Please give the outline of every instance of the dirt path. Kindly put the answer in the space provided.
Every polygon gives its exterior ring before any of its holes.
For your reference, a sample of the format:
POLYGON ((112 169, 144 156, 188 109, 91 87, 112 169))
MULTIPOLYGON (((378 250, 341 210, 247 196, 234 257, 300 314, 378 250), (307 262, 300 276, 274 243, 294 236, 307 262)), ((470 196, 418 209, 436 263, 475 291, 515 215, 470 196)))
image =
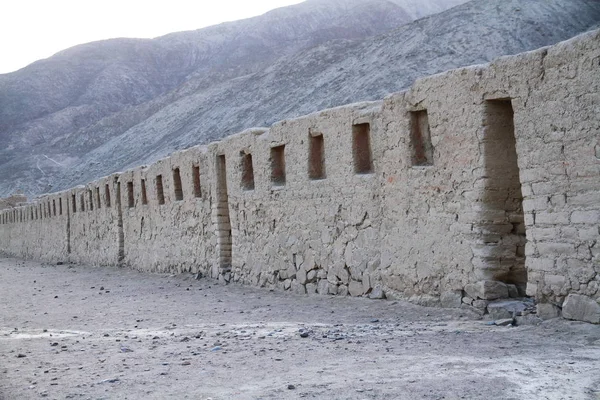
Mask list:
POLYGON ((404 302, 332 297, 307 297, 233 285, 224 286, 210 280, 196 280, 191 276, 149 275, 127 270, 76 265, 55 266, 10 259, 0 260, 0 399, 261 399, 600 399, 600 326, 556 320, 537 326, 507 327, 492 326, 466 311, 418 307, 404 302))

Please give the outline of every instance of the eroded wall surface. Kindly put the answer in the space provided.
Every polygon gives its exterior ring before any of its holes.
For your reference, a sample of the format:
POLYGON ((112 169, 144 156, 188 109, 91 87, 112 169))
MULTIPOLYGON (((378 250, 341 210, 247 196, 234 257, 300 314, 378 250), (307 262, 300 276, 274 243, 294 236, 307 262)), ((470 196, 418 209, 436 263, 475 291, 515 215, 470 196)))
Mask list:
POLYGON ((1 213, 0 251, 18 257, 108 265, 122 265, 146 271, 199 272, 223 280, 312 294, 403 297, 420 304, 485 308, 486 301, 501 297, 534 296, 548 313, 563 311, 564 317, 600 323, 600 62, 600 30, 547 48, 421 79, 407 91, 390 95, 382 101, 349 105, 278 123, 269 128, 252 129, 217 142, 179 152, 156 163, 114 175, 1 213))

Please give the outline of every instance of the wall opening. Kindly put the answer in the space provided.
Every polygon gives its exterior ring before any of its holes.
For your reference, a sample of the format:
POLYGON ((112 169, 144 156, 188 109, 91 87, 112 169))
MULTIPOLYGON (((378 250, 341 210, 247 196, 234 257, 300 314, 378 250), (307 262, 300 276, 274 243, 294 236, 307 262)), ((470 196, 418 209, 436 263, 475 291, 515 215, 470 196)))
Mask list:
POLYGON ((95 188, 96 202, 98 209, 102 208, 101 207, 101 204, 100 189, 101 188, 97 187, 95 188))
POLYGON ((362 124, 357 124, 352 126, 353 140, 353 148, 354 170, 356 174, 368 174, 373 172, 372 154, 370 140, 370 123, 364 123, 362 124))
POLYGON ((164 205, 165 203, 164 191, 163 188, 162 175, 157 175, 156 178, 156 189, 158 204, 160 205, 164 205))
POLYGON ((281 186, 285 185, 286 181, 285 151, 285 145, 279 145, 271 148, 270 157, 271 155, 271 181, 273 185, 277 186, 281 186))
POLYGON ((76 213, 77 211, 76 198, 76 194, 72 194, 72 213, 76 213))
POLYGON ((421 110, 419 111, 410 112, 410 124, 411 136, 410 134, 412 157, 412 166, 429 166, 433 165, 433 149, 430 132, 427 110, 421 110))
POLYGON ((240 154, 241 159, 242 179, 242 188, 245 190, 254 190, 255 188, 254 175, 252 155, 250 153, 242 152, 240 154))
POLYGON ((84 193, 81 193, 80 196, 80 211, 84 212, 85 210, 85 200, 84 193))
POLYGON ((62 202, 62 198, 59 198, 59 215, 62 215, 63 213, 62 202))
POLYGON ((146 187, 146 183, 145 179, 141 179, 141 198, 143 206, 148 204, 146 187))
POLYGON ((58 215, 57 214, 56 201, 54 198, 52 201, 53 213, 54 216, 58 215))
POLYGON ((88 191, 90 207, 90 211, 93 211, 94 209, 94 204, 93 193, 91 189, 89 190, 88 191))
POLYGON ((110 208, 111 206, 111 200, 110 189, 109 184, 106 184, 105 187, 105 203, 107 208, 110 208))
POLYGON ((202 194, 201 191, 200 173, 200 169, 199 166, 193 166, 192 169, 192 173, 194 189, 194 194, 196 198, 200 198, 202 194))
POLYGON ((313 180, 326 179, 325 166, 325 156, 324 139, 323 134, 309 132, 309 148, 308 171, 309 178, 313 180))
POLYGON ((127 188, 128 204, 128 208, 133 208, 135 205, 134 191, 133 182, 129 181, 131 182, 127 182, 127 188))
POLYGON ((527 281, 527 272, 525 266, 525 245, 526 241, 521 188, 515 137, 512 103, 510 99, 485 101, 484 124, 482 143, 484 168, 483 191, 481 198, 482 207, 481 234, 481 242, 484 247, 482 265, 484 278, 517 285, 520 294, 524 295, 527 281))
POLYGON ((118 242, 118 250, 117 261, 120 266, 125 258, 125 251, 124 253, 125 245, 124 235, 123 220, 122 206, 121 193, 121 183, 115 177, 116 189, 116 193, 115 202, 117 213, 118 242))
POLYGON ((173 171, 174 193, 176 202, 177 201, 179 201, 183 200, 183 194, 181 177, 179 168, 174 168, 173 171))
POLYGON ((226 160, 225 155, 219 155, 216 159, 217 185, 217 204, 215 217, 217 224, 217 240, 219 263, 219 273, 222 274, 229 272, 231 270, 232 258, 232 238, 228 198, 226 160))

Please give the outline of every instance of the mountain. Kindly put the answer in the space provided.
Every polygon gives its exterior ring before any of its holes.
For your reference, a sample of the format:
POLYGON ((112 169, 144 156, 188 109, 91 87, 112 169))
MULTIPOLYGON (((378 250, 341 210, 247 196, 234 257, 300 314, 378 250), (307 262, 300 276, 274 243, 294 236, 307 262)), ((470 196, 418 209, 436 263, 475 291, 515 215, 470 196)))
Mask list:
POLYGON ((476 0, 472 1, 416 0, 310 0, 298 5, 279 9, 258 17, 189 32, 176 33, 152 40, 118 39, 77 46, 11 74, 0 76, 0 195, 21 189, 31 194, 62 189, 128 167, 151 162, 175 150, 214 140, 249 127, 269 125, 275 121, 355 101, 381 99, 385 94, 406 88, 418 77, 465 65, 487 62, 501 55, 513 54, 558 42, 591 28, 600 22, 600 2, 592 0, 476 0), (413 22, 407 22, 460 3, 464 4, 413 22))

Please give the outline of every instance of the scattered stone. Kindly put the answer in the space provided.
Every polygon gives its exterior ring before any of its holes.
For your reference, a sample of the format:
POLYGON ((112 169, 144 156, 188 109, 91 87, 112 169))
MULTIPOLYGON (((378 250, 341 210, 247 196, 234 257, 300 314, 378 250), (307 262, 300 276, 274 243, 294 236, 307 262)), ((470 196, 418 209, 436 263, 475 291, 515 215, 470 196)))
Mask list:
POLYGON ((295 385, 291 384, 290 383, 287 387, 288 390, 292 390, 296 389, 295 385))
POLYGON ((369 295, 369 298, 372 299, 377 299, 382 300, 380 299, 385 299, 386 297, 385 293, 381 287, 382 286, 375 286, 377 287, 373 288, 369 295))
POLYGON ((307 331, 303 331, 301 332, 300 333, 300 337, 305 338, 309 337, 309 332, 307 331))
POLYGON ((57 266, 64 265, 64 262, 62 261, 60 261, 56 263, 57 266))
POLYGON ((543 320, 546 320, 560 317, 561 313, 561 309, 554 304, 546 303, 537 304, 537 316, 543 320))
POLYGON ((513 318, 508 318, 504 319, 499 319, 495 321, 495 325, 498 326, 508 326, 513 324, 513 318))
POLYGON ((106 379, 99 382, 100 384, 107 383, 116 383, 120 381, 120 379, 118 378, 109 378, 111 379, 106 379))
POLYGON ((214 347, 209 351, 213 352, 220 351, 222 350, 222 347, 220 346, 216 346, 214 347))
POLYGON ((585 295, 573 294, 569 294, 563 304, 562 313, 563 317, 567 319, 589 322, 596 324, 600 324, 600 304, 595 300, 585 295))
POLYGON ((500 300, 491 302, 487 305, 487 310, 491 317, 491 318, 496 319, 513 318, 519 315, 523 315, 529 310, 533 311, 533 303, 516 300, 500 300))
POLYGON ((17 358, 25 358, 26 356, 25 354, 19 353, 18 355, 17 353, 17 358))

